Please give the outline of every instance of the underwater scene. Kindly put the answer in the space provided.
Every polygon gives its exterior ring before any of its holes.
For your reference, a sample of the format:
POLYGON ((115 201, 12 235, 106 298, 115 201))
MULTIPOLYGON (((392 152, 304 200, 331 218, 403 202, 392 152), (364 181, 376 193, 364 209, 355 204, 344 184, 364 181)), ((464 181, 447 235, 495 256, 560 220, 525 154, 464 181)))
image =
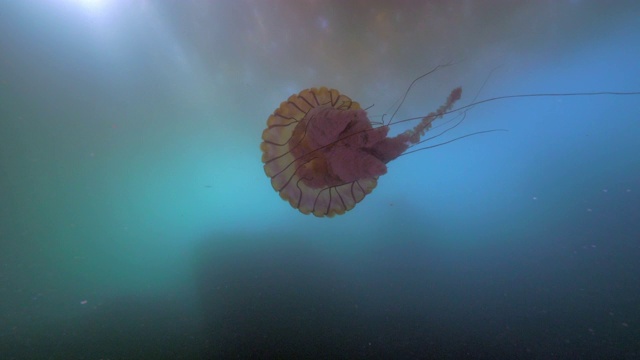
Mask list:
POLYGON ((20 0, 0 3, 0 359, 640 359, 640 40, 640 2, 583 0, 534 1, 228 0, 20 0))

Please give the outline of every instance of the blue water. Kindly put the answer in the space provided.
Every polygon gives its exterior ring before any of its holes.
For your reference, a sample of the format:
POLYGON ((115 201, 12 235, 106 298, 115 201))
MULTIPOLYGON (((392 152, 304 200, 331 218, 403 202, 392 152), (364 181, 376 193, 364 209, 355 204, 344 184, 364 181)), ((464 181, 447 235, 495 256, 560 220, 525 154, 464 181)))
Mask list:
POLYGON ((640 117, 639 96, 553 97, 500 100, 472 107, 462 124, 426 146, 478 131, 506 128, 397 158, 372 193, 347 214, 329 219, 303 215, 279 198, 263 172, 259 145, 267 117, 290 95, 312 86, 333 86, 368 108, 372 121, 391 113, 413 79, 442 63, 454 63, 417 83, 396 115, 398 119, 425 115, 439 106, 454 87, 463 86, 461 105, 496 96, 551 92, 640 91, 640 4, 634 1, 506 2, 388 2, 197 1, 165 2, 134 1, 26 0, 0 4, 0 357, 8 359, 317 358, 479 359, 640 359, 640 117))

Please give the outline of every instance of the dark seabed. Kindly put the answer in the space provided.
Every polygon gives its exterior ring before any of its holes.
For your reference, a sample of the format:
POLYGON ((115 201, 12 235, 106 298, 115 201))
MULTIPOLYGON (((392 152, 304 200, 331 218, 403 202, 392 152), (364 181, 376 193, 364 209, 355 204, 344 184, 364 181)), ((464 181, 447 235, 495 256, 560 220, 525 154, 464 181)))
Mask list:
MULTIPOLYGON (((302 214, 281 200, 264 173, 259 143, 268 117, 288 96, 308 87, 330 86, 359 102, 375 122, 392 113, 411 81, 440 64, 453 63, 415 84, 395 118, 424 116, 439 106, 454 87, 463 86, 461 105, 502 95, 609 91, 640 92, 640 3, 636 1, 265 1, 23 0, 0 4, 0 359, 640 359, 640 95, 521 98, 492 101, 473 107, 460 125, 424 145, 441 143, 482 130, 505 129, 509 131, 476 135, 393 160, 373 192, 347 214, 326 219, 302 214)), ((396 134, 408 126, 391 127, 396 134)))

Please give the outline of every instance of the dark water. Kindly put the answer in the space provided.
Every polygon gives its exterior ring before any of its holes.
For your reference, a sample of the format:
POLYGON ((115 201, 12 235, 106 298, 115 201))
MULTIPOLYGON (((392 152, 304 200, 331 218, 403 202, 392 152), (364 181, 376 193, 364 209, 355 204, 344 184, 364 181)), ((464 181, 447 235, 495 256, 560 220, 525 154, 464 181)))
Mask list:
POLYGON ((438 107, 455 86, 463 86, 462 104, 494 96, 529 93, 640 90, 640 7, 634 2, 403 2, 309 2, 193 1, 158 3, 143 1, 26 0, 0 4, 0 359, 390 358, 401 359, 640 359, 640 96, 560 97, 496 101, 472 108, 463 123, 434 142, 488 129, 508 130, 468 138, 394 160, 372 193, 346 215, 324 220, 303 215, 278 198, 263 173, 258 143, 268 115, 288 96, 308 86, 334 86, 360 102, 376 120, 396 103, 412 79, 441 63, 456 62, 415 86, 397 116, 401 118, 423 115, 438 107))

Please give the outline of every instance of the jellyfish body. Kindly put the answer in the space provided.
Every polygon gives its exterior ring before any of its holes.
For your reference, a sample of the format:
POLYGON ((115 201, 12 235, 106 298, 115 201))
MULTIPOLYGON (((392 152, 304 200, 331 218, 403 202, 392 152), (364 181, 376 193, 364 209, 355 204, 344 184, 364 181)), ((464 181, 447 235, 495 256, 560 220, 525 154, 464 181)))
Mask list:
POLYGON ((282 103, 268 119, 267 126, 262 135, 262 159, 266 175, 271 178, 271 184, 290 205, 305 214, 313 214, 318 217, 340 215, 351 209, 376 187, 378 177, 387 172, 387 163, 401 155, 410 145, 418 143, 433 121, 445 114, 461 96, 461 88, 454 89, 440 108, 426 116, 414 127, 394 137, 387 137, 389 125, 373 127, 367 116, 358 103, 334 89, 322 87, 303 90, 282 103))

